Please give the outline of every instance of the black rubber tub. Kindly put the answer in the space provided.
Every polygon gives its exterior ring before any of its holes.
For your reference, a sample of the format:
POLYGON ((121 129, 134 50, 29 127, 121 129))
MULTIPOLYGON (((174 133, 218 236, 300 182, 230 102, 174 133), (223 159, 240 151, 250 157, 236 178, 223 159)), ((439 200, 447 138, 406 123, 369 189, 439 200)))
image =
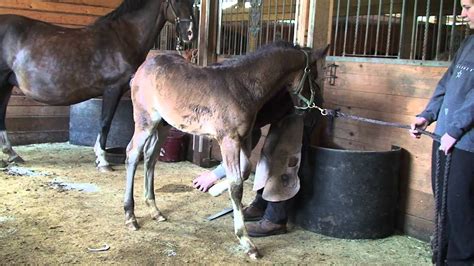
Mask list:
POLYGON ((400 148, 396 147, 389 151, 376 152, 334 149, 317 147, 308 147, 305 154, 300 171, 301 183, 301 189, 296 198, 291 219, 296 224, 311 231, 333 237, 351 239, 369 239, 382 238, 393 234, 395 228, 398 193, 398 184, 401 153, 400 148))
MULTIPOLYGON (((103 99, 95 98, 71 106, 70 111, 69 138, 69 142, 76 145, 91 146, 95 144, 100 128, 102 100, 103 99)), ((127 98, 122 98, 120 101, 113 120, 107 141, 107 147, 120 148, 125 148, 131 139, 134 131, 133 110, 131 99, 127 98)))

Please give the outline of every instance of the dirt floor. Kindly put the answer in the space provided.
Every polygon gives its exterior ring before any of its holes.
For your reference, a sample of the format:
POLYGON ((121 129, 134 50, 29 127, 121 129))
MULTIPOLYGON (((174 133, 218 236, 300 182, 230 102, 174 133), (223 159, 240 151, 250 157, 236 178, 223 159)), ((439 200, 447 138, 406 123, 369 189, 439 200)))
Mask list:
MULTIPOLYGON (((157 223, 148 217, 143 201, 142 190, 143 172, 140 166, 135 183, 136 213, 141 229, 135 232, 129 231, 124 227, 123 198, 125 172, 123 165, 116 166, 116 172, 105 174, 96 171, 93 161, 93 148, 60 143, 19 146, 15 149, 28 163, 6 168, 0 174, 0 264, 62 264, 66 263, 85 264, 203 264, 239 264, 252 261, 243 254, 233 233, 232 217, 228 215, 213 221, 206 221, 206 217, 230 206, 227 194, 214 198, 208 194, 193 190, 191 180, 205 169, 196 166, 188 162, 172 163, 159 163, 155 183, 158 206, 167 217, 168 221, 157 223), (106 243, 111 249, 101 252, 90 252, 87 248, 98 248, 106 243)), ((398 235, 378 240, 343 240, 320 235, 291 225, 289 234, 253 239, 263 256, 257 263, 270 264, 397 264, 430 265, 430 252, 427 244, 412 238, 398 235)), ((244 203, 249 203, 254 196, 250 183, 246 181, 244 203)))

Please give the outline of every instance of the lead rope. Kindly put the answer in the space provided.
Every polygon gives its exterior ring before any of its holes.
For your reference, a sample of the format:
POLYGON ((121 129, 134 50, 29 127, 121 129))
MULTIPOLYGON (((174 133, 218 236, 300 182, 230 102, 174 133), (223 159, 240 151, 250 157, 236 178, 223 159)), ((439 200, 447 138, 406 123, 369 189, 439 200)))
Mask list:
POLYGON ((448 180, 452 156, 450 152, 446 157, 444 173, 442 191, 440 191, 439 180, 441 169, 441 151, 437 151, 436 156, 435 188, 435 200, 436 210, 435 221, 436 229, 433 236, 434 243, 432 243, 433 260, 436 259, 436 261, 431 261, 439 266, 445 265, 445 251, 446 243, 443 242, 446 240, 445 231, 447 210, 446 206, 447 204, 448 180))

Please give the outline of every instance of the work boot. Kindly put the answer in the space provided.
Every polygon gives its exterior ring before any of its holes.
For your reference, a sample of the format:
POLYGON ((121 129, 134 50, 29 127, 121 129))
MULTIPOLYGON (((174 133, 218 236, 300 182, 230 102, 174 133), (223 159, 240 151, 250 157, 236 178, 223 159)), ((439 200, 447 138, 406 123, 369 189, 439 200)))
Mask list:
POLYGON ((243 212, 244 221, 258 221, 262 218, 264 214, 264 210, 261 209, 251 204, 251 205, 248 206, 243 208, 242 212, 243 212))
POLYGON ((261 221, 246 224, 246 228, 249 236, 254 237, 263 237, 273 235, 283 234, 287 232, 286 225, 287 224, 276 224, 264 218, 260 220, 261 221))

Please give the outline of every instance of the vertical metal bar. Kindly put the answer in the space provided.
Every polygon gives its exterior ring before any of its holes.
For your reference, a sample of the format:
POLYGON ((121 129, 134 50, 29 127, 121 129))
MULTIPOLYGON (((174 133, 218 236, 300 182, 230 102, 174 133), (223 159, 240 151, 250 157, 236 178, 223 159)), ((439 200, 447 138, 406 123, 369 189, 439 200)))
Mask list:
MULTIPOLYGON (((262 46, 262 38, 263 32, 264 20, 263 15, 264 17, 263 10, 263 3, 264 1, 262 0, 262 3, 260 7, 260 27, 258 40, 257 44, 258 42, 257 48, 262 46)), ((247 26, 247 30, 248 32, 248 28, 247 26)))
POLYGON ((430 8, 430 4, 431 0, 427 0, 426 3, 426 12, 425 16, 426 16, 424 33, 423 46, 422 61, 426 60, 427 47, 428 41, 429 24, 430 8))
POLYGON ((221 46, 222 28, 222 0, 219 0, 219 4, 218 19, 218 28, 217 41, 216 50, 217 48, 216 54, 219 55, 221 54, 221 46))
POLYGON ((282 16, 281 23, 281 39, 284 40, 284 33, 285 17, 285 12, 286 0, 283 0, 282 16))
POLYGON ((338 34, 339 24, 340 6, 340 1, 342 0, 338 0, 337 6, 336 19, 335 31, 334 42, 333 56, 337 55, 336 54, 337 46, 338 34))
MULTIPOLYGON (((240 24, 240 53, 238 54, 242 55, 243 53, 243 48, 244 32, 244 21, 245 20, 241 19, 240 24)), ((248 40, 248 38, 244 38, 247 40, 248 40)), ((250 14, 247 15, 247 16, 248 17, 250 14)), ((244 10, 245 12, 245 9, 244 10)))
POLYGON ((418 0, 415 0, 414 7, 414 13, 413 24, 411 41, 410 54, 410 59, 414 59, 416 55, 416 40, 418 28, 418 13, 417 15, 418 0))
POLYGON ((293 9, 293 1, 290 1, 290 23, 289 28, 288 41, 291 41, 293 39, 292 36, 292 32, 293 30, 295 17, 293 9))
POLYGON ((381 19, 382 5, 382 0, 379 0, 379 6, 377 20, 376 38, 375 43, 375 55, 378 55, 378 43, 379 39, 380 23, 381 19))
POLYGON ((345 56, 346 52, 347 36, 349 20, 350 4, 350 0, 347 0, 346 3, 347 3, 346 12, 345 30, 344 34, 344 38, 343 49, 342 56, 345 56))
POLYGON ((440 47, 441 41, 441 35, 443 19, 443 0, 440 0, 440 6, 438 22, 438 32, 436 49, 435 54, 435 60, 438 60, 439 56, 440 47))
POLYGON ((457 1, 454 1, 453 8, 453 12, 452 17, 453 15, 453 20, 452 24, 450 41, 449 48, 449 55, 448 60, 451 61, 452 57, 454 54, 455 50, 453 46, 454 46, 454 36, 455 32, 454 30, 456 25, 457 7, 457 1))
POLYGON ((275 16, 273 31, 273 41, 277 40, 276 39, 277 22, 278 6, 278 0, 275 0, 275 11, 274 16, 275 16))
POLYGON ((267 0, 268 6, 267 16, 267 20, 266 37, 266 43, 270 42, 269 41, 269 33, 270 17, 270 9, 271 7, 270 0, 267 0))
POLYGON ((390 52, 391 32, 392 30, 393 9, 393 0, 390 0, 389 18, 388 29, 387 36, 387 40, 386 51, 385 55, 388 56, 390 52))
POLYGON ((362 1, 358 0, 357 4, 356 17, 356 21, 355 30, 354 39, 353 50, 352 54, 356 54, 357 41, 358 37, 359 24, 360 14, 360 10, 361 2, 362 1))
POLYGON ((237 55, 237 51, 238 35, 237 37, 238 29, 238 24, 237 22, 239 18, 239 13, 238 8, 234 8, 233 11, 233 19, 232 23, 233 27, 233 55, 237 55))
POLYGON ((367 46, 369 31, 370 18, 371 6, 371 0, 368 0, 367 14, 366 27, 365 37, 364 44, 364 48, 363 55, 366 55, 367 53, 367 46))
POLYGON ((400 59, 401 59, 401 53, 403 42, 404 34, 405 18, 406 0, 403 0, 402 3, 402 7, 401 20, 400 25, 401 23, 400 29, 399 46, 398 50, 398 54, 397 58, 400 59))

